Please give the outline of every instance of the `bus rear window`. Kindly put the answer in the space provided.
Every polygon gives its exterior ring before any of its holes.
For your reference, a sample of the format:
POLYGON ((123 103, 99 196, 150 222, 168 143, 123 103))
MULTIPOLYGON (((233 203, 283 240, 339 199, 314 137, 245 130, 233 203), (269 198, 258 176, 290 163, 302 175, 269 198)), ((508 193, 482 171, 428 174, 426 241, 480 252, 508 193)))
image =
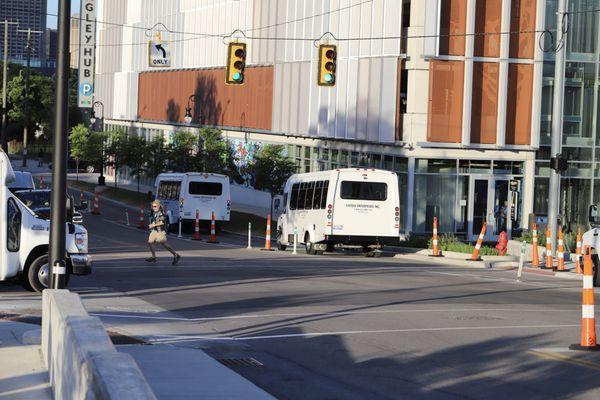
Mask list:
POLYGON ((219 196, 223 195, 222 194, 222 184, 214 182, 189 182, 189 194, 194 195, 219 196))
POLYGON ((341 198, 348 200, 360 200, 381 201, 385 201, 387 198, 387 183, 351 181, 343 181, 341 184, 341 198))

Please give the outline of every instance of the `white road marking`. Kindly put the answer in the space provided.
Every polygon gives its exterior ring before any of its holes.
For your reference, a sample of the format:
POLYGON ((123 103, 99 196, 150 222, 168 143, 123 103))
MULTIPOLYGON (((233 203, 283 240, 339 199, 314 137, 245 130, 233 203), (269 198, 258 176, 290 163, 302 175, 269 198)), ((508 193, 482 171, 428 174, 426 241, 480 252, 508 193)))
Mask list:
MULTIPOLYGON (((402 310, 374 310, 340 311, 317 313, 289 313, 267 314, 257 314, 239 315, 216 317, 189 318, 181 317, 168 317, 137 315, 107 314, 105 313, 90 313, 90 315, 109 318, 142 319, 174 321, 196 322, 222 320, 251 319, 288 317, 331 317, 366 314, 385 314, 408 313, 424 313, 439 312, 443 313, 460 312, 526 312, 543 313, 568 312, 579 313, 580 307, 569 309, 524 309, 514 308, 510 309, 504 308, 497 308, 493 309, 485 308, 461 309, 424 309, 402 310)), ((364 306, 365 308, 372 306, 364 306)))
POLYGON ((159 339, 149 340, 152 342, 159 342, 164 343, 188 341, 201 340, 224 341, 246 341, 255 340, 278 339, 330 336, 369 334, 406 333, 433 332, 445 331, 484 330, 489 330, 534 329, 554 329, 579 327, 581 325, 575 324, 570 324, 566 325, 522 325, 465 327, 416 328, 400 329, 372 330, 338 331, 326 332, 313 332, 293 334, 271 335, 230 337, 230 336, 217 337, 213 336, 196 336, 174 335, 162 335, 163 339, 159 339))

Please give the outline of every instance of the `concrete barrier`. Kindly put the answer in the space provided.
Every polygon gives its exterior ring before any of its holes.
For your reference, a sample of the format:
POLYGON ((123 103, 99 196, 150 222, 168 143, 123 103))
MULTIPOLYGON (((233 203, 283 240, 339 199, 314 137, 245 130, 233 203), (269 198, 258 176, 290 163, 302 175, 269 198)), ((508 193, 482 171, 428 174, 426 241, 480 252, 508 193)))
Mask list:
POLYGON ((55 399, 60 400, 65 399, 122 399, 129 400, 156 399, 139 368, 131 356, 118 352, 110 340, 101 321, 95 317, 90 317, 85 310, 78 295, 65 290, 45 290, 43 294, 42 349, 55 399))

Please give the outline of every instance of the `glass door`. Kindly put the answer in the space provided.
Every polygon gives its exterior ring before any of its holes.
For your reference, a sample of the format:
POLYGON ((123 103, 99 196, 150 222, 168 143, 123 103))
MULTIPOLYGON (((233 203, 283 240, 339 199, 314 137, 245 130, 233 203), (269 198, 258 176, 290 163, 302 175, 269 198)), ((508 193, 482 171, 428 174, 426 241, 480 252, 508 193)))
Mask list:
POLYGON ((470 206, 469 231, 469 240, 476 240, 480 233, 484 222, 486 222, 488 215, 489 182, 487 178, 483 179, 472 177, 471 180, 470 206))
POLYGON ((476 241, 482 229, 484 222, 487 222, 486 234, 483 240, 490 241, 497 241, 502 231, 506 232, 510 240, 511 236, 512 225, 511 212, 510 179, 506 177, 472 176, 470 184, 469 205, 469 221, 468 238, 472 241, 476 241))

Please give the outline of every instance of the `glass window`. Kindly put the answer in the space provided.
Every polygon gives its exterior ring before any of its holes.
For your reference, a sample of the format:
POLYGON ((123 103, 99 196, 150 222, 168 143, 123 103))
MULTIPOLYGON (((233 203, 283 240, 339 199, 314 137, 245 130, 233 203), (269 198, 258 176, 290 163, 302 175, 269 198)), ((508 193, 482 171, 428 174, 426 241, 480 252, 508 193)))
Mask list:
POLYGON ((378 182, 341 181, 341 198, 348 200, 360 200, 381 201, 385 201, 387 198, 387 184, 378 182))
POLYGON ((180 192, 181 182, 171 181, 160 181, 157 193, 157 198, 161 200, 178 200, 180 192))
POLYGON ((20 247, 20 241, 21 223, 22 217, 21 212, 17 204, 14 199, 10 198, 7 204, 7 216, 8 220, 7 227, 7 247, 8 251, 13 252, 17 252, 20 247))
POLYGON ((303 183, 300 183, 299 193, 298 200, 298 208, 296 209, 303 210, 304 210, 305 205, 305 201, 307 189, 307 183, 305 182, 301 182, 303 183))
POLYGON ((456 160, 432 159, 419 159, 417 161, 416 172, 423 173, 437 173, 452 174, 456 174, 456 160))
POLYGON ((394 171, 394 158, 395 157, 386 155, 385 157, 384 155, 383 165, 383 169, 390 171, 394 171))
POLYGON ((313 208, 313 199, 315 190, 315 186, 316 182, 310 182, 306 185, 308 185, 306 193, 305 203, 305 209, 310 210, 313 208))
POLYGON ((323 181, 317 181, 315 185, 315 189, 313 199, 312 209, 320 209, 321 200, 322 192, 323 181))
POLYGON ((223 195, 222 194, 222 184, 217 182, 189 182, 189 194, 194 195, 219 196, 223 195))
POLYGON ((322 194, 320 207, 321 209, 325 209, 326 207, 328 191, 329 181, 327 180, 323 182, 322 194))
POLYGON ((433 224, 434 215, 438 217, 439 224, 438 228, 443 232, 453 232, 455 228, 455 218, 457 182, 456 176, 446 175, 415 175, 415 181, 413 223, 413 230, 416 232, 431 232, 433 224))
POLYGON ((301 184, 297 183, 293 184, 290 198, 290 210, 297 210, 299 191, 300 185, 301 184))

